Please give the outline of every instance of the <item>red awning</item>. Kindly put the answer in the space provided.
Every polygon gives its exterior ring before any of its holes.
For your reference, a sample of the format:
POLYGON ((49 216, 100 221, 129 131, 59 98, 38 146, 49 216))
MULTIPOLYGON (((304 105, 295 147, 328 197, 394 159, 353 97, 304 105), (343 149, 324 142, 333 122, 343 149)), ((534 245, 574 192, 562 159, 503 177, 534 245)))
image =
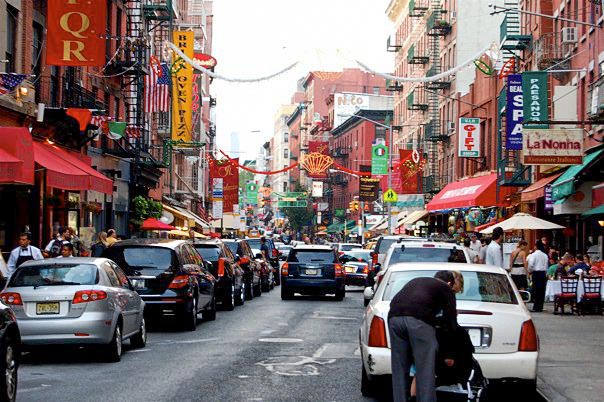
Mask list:
POLYGON ((80 191, 85 190, 93 190, 110 194, 113 192, 113 185, 112 181, 93 169, 75 156, 69 152, 57 146, 35 141, 33 144, 35 162, 46 168, 46 182, 48 186, 54 187, 66 190, 80 191))
POLYGON ((533 201, 538 199, 544 197, 545 193, 545 186, 549 184, 558 178, 562 173, 562 172, 540 179, 525 189, 521 193, 521 201, 526 202, 533 201))
POLYGON ((498 174, 494 173, 488 175, 466 179, 461 181, 450 183, 442 190, 427 204, 426 209, 430 211, 480 206, 484 207, 500 205, 504 205, 504 195, 501 191, 498 203, 496 195, 497 188, 496 183, 498 174))
POLYGON ((33 155, 31 151, 31 136, 27 128, 23 127, 0 127, 0 184, 19 184, 34 185, 34 164, 33 155))
POLYGON ((176 229, 175 227, 168 224, 162 222, 155 218, 147 218, 142 224, 140 229, 143 230, 172 230, 176 229))

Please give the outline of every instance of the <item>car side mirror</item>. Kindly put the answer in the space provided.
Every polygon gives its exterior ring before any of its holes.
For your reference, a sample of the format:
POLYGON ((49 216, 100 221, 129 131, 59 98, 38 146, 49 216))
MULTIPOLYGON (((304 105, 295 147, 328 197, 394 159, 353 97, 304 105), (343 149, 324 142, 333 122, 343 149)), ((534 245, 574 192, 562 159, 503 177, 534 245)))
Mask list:
POLYGON ((531 298, 531 293, 527 291, 523 290, 519 290, 520 295, 522 300, 526 303, 528 303, 530 302, 532 297, 531 298))
POLYGON ((364 304, 366 307, 373 298, 375 293, 372 287, 366 287, 364 290, 363 295, 364 293, 364 304))

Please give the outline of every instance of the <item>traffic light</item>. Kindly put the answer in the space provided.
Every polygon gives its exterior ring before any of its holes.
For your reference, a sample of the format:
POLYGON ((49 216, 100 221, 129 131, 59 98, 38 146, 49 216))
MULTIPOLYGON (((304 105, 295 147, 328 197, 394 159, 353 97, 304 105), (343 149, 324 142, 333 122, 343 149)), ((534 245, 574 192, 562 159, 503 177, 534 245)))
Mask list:
POLYGON ((359 209, 359 201, 351 201, 349 204, 349 209, 352 211, 358 211, 359 209))

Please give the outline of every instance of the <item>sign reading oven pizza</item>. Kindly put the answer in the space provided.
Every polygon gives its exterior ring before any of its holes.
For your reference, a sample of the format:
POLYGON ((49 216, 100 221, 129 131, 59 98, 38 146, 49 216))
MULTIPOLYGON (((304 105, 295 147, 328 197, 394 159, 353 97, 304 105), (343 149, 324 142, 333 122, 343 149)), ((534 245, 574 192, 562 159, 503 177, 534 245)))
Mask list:
POLYGON ((584 133, 583 129, 530 129, 525 127, 523 131, 523 163, 526 165, 574 165, 583 163, 583 137, 584 133))
POLYGON ((481 138, 480 127, 480 118, 459 118, 459 136, 458 157, 480 157, 480 142, 481 138))

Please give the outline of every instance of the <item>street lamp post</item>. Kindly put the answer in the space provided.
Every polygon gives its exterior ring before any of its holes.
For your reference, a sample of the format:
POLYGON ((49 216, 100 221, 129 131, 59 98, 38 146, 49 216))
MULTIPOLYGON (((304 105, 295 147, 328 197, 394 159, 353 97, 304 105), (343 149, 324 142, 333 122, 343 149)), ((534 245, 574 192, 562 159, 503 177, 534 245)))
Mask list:
MULTIPOLYGON (((392 188, 392 161, 393 139, 393 134, 392 125, 387 125, 379 122, 360 115, 338 114, 338 116, 343 117, 352 117, 359 118, 363 120, 368 121, 378 126, 383 127, 387 129, 389 133, 389 143, 388 148, 389 152, 388 161, 389 166, 388 171, 388 177, 387 181, 388 185, 388 189, 392 188)), ((393 232, 391 214, 392 207, 390 201, 387 204, 387 212, 388 234, 392 236, 393 232)))

